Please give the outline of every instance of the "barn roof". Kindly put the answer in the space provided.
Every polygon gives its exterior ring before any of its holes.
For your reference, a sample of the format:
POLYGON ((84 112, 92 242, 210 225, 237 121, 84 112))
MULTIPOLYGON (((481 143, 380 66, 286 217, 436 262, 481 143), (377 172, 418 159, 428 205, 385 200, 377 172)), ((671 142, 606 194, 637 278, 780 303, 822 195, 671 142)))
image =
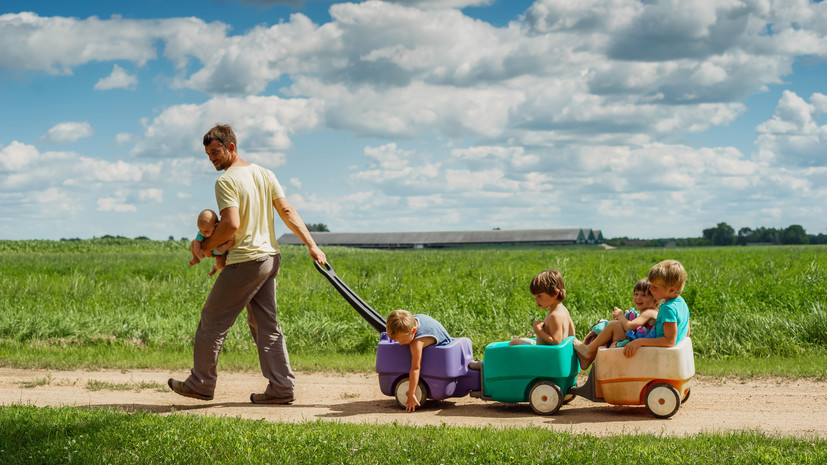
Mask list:
MULTIPOLYGON (((312 236, 318 245, 334 245, 371 248, 405 248, 428 247, 447 247, 469 245, 552 245, 586 243, 590 230, 578 228, 561 229, 501 230, 467 231, 368 233, 313 232, 312 236)), ((293 233, 287 233, 278 238, 278 243, 300 245, 301 241, 293 233)))

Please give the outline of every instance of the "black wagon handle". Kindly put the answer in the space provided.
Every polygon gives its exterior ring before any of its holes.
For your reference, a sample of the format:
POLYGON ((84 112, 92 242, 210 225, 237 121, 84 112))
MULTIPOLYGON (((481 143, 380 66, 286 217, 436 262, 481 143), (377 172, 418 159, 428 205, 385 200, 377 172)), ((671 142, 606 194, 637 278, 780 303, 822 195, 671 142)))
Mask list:
POLYGON ((329 262, 325 265, 321 265, 317 260, 313 260, 316 268, 333 286, 342 296, 357 312, 366 321, 375 329, 380 333, 386 331, 386 320, 365 302, 352 290, 343 281, 335 272, 329 262))

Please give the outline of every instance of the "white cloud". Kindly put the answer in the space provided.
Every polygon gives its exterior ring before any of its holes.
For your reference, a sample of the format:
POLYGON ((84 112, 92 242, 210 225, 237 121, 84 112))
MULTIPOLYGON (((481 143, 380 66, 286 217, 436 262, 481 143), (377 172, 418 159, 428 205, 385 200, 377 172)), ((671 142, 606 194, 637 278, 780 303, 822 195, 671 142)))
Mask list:
MULTIPOLYGON (((173 62, 175 76, 157 75, 153 83, 204 92, 206 97, 156 109, 136 134, 118 133, 113 140, 138 160, 98 159, 70 152, 39 152, 35 147, 14 141, 0 148, 0 166, 9 174, 0 181, 0 195, 31 194, 36 184, 39 197, 90 205, 78 192, 101 190, 90 203, 105 212, 140 212, 143 203, 158 203, 172 178, 177 198, 190 198, 181 189, 214 174, 205 159, 200 136, 217 121, 234 124, 243 158, 273 168, 312 149, 295 146, 304 134, 334 130, 370 140, 350 152, 336 150, 337 166, 352 167, 334 195, 291 195, 290 200, 313 222, 340 223, 374 229, 459 225, 466 227, 522 225, 579 226, 642 213, 649 232, 688 220, 713 224, 735 214, 755 227, 764 219, 783 219, 797 208, 796 198, 825 196, 825 125, 818 123, 827 109, 827 97, 820 92, 807 97, 785 92, 772 117, 757 128, 756 153, 745 155, 744 141, 731 147, 696 147, 684 141, 713 127, 730 125, 746 112, 745 98, 783 85, 800 55, 827 57, 827 2, 746 0, 701 1, 537 0, 521 19, 500 28, 465 15, 459 7, 490 4, 487 0, 402 1, 336 3, 330 9, 331 22, 319 25, 300 13, 276 24, 234 32, 228 24, 191 18, 159 20, 48 18, 29 13, 0 15, 0 68, 70 75, 76 67, 99 61, 113 71, 96 88, 136 88, 137 79, 125 70, 159 59, 173 62)), ((41 140, 67 143, 93 134, 90 123, 60 123, 41 140)), ((302 184, 291 170, 288 185, 300 189, 302 184)), ((603 229, 637 228, 616 223, 603 229)), ((827 212, 814 208, 808 215, 817 216, 827 212)))
POLYGON ((370 167, 395 170, 405 168, 409 163, 408 159, 414 155, 414 152, 402 150, 398 148, 396 143, 391 143, 378 147, 365 147, 364 152, 370 167))
POLYGON ((94 86, 94 90, 107 90, 120 88, 123 89, 133 89, 137 86, 138 80, 136 76, 128 74, 124 69, 117 65, 114 65, 112 72, 108 77, 100 79, 94 86))
POLYGON ((827 145, 827 125, 819 125, 818 118, 824 113, 827 106, 827 98, 824 94, 816 93, 810 97, 811 104, 791 91, 784 91, 772 117, 757 127, 758 137, 757 143, 761 152, 766 156, 770 154, 779 161, 788 164, 803 166, 822 166, 827 165, 827 157, 823 148, 827 145))
POLYGON ((151 200, 159 203, 163 202, 163 189, 159 188, 154 188, 150 189, 142 189, 138 191, 138 196, 141 201, 151 200))
POLYGON ((313 130, 319 123, 321 101, 306 99, 281 99, 275 96, 267 97, 250 96, 245 98, 220 97, 212 99, 200 105, 188 104, 168 107, 152 120, 146 122, 145 132, 138 140, 130 153, 134 156, 163 158, 187 156, 206 157, 202 143, 202 136, 216 123, 231 123, 238 140, 238 148, 243 158, 247 152, 259 160, 268 159, 268 166, 277 166, 283 162, 283 155, 277 152, 292 147, 291 136, 313 130))
POLYGON ((106 212, 127 213, 134 212, 138 209, 134 205, 123 203, 124 199, 108 197, 98 199, 98 211, 106 212))
POLYGON ((94 134, 94 130, 89 122, 62 122, 49 129, 42 139, 44 142, 55 143, 66 143, 73 142, 82 138, 86 138, 90 137, 94 134))
POLYGON ((117 145, 121 145, 129 143, 133 140, 133 135, 129 133, 119 133, 115 135, 114 143, 117 145))
POLYGON ((4 172, 18 171, 30 164, 37 162, 40 156, 38 150, 33 146, 16 141, 13 141, 7 146, 0 148, 0 166, 2 166, 4 172))

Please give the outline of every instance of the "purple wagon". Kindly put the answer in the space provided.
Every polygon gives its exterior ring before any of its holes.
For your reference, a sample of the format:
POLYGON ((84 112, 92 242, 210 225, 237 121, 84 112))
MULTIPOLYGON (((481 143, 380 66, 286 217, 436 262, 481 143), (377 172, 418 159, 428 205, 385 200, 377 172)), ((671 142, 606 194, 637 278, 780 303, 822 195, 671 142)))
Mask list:
MULTIPOLYGON (((472 341, 466 337, 453 338, 449 344, 442 346, 429 346, 424 349, 420 374, 416 395, 423 406, 425 399, 440 400, 451 397, 463 397, 481 389, 481 372, 477 369, 469 368, 469 363, 473 361, 472 341)), ((406 402, 409 383, 408 378, 411 362, 410 348, 391 340, 385 332, 385 319, 367 304, 338 277, 330 265, 324 266, 315 261, 316 267, 355 310, 373 327, 381 334, 377 349, 376 368, 379 378, 381 392, 386 395, 395 397, 398 404, 404 408, 406 402)))

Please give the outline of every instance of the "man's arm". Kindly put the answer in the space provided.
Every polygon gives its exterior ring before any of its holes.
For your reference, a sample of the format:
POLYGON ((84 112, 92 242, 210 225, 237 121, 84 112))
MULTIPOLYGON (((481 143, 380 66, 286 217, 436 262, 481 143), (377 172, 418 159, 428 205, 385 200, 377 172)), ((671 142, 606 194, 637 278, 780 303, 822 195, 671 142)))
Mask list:
POLYGON ((312 258, 317 261, 322 265, 326 264, 326 256, 316 244, 302 219, 292 205, 288 202, 286 198, 283 197, 273 200, 273 204, 283 222, 307 247, 312 258))
POLYGON ((220 211, 220 220, 211 236, 202 242, 201 247, 204 254, 208 256, 212 256, 212 250, 231 239, 240 226, 240 219, 239 212, 237 207, 228 207, 220 211))

